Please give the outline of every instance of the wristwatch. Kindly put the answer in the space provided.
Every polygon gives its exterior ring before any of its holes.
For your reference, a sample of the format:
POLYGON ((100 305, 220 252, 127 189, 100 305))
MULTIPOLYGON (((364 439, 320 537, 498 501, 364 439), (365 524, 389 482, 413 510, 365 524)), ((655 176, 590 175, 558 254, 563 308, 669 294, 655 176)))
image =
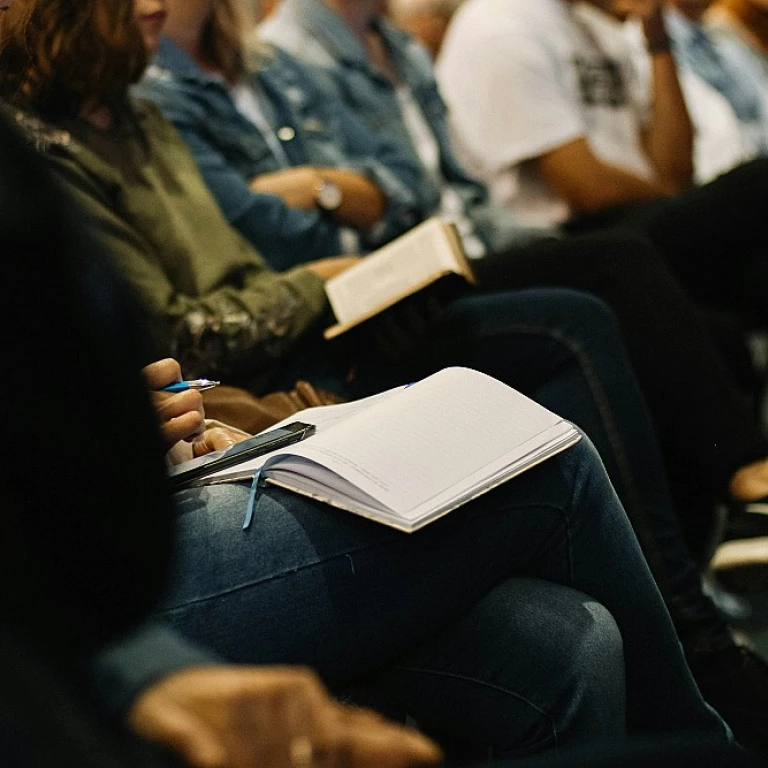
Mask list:
POLYGON ((343 198, 343 192, 341 187, 335 182, 319 177, 315 185, 316 198, 316 204, 318 208, 324 211, 331 212, 338 210, 342 204, 343 198))

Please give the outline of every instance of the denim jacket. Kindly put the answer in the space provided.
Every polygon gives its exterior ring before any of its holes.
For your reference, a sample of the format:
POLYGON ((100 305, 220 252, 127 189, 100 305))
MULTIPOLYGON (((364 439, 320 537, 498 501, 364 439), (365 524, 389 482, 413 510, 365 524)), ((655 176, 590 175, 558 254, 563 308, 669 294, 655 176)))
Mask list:
MULTIPOLYGON (((366 52, 342 18, 320 0, 282 0, 274 14, 260 26, 258 36, 315 66, 324 76, 328 88, 336 91, 350 108, 379 135, 395 141, 418 164, 419 158, 403 119, 394 85, 372 66, 366 52)), ((535 239, 543 234, 542 230, 531 231, 522 227, 511 212, 490 200, 485 186, 468 174, 455 155, 449 134, 447 107, 440 96, 429 54, 414 38, 380 19, 376 24, 403 80, 407 83, 421 108, 439 146, 442 177, 460 195, 467 213, 487 247, 493 252, 535 239)), ((441 200, 440 183, 429 174, 423 173, 419 190, 420 201, 430 214, 438 211, 441 200)))
MULTIPOLYGON (((255 176, 280 170, 285 167, 275 155, 260 130, 239 111, 226 83, 202 69, 170 39, 163 38, 154 61, 136 90, 139 96, 153 100, 176 126, 193 153, 204 178, 226 216, 276 269, 287 269, 293 265, 341 253, 340 227, 320 212, 290 208, 276 195, 251 192, 248 182, 255 176)), ((423 216, 412 189, 417 186, 422 169, 391 143, 377 139, 343 104, 336 103, 317 86, 311 71, 285 52, 261 49, 258 64, 248 75, 251 84, 264 96, 274 116, 277 136, 292 166, 311 165, 344 168, 358 172, 375 181, 388 201, 384 217, 370 230, 359 233, 362 251, 370 250, 406 230, 423 216)))

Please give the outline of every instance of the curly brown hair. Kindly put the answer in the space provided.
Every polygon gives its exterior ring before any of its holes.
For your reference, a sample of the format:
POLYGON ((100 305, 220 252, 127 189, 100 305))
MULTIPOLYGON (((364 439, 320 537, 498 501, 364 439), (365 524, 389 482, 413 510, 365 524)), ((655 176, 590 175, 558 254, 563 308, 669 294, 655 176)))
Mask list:
POLYGON ((93 104, 104 104, 118 107, 127 103, 128 86, 140 78, 147 63, 147 55, 140 30, 135 24, 132 0, 16 0, 11 9, 0 15, 0 98, 32 109, 41 114, 53 117, 78 116, 84 107, 93 104))

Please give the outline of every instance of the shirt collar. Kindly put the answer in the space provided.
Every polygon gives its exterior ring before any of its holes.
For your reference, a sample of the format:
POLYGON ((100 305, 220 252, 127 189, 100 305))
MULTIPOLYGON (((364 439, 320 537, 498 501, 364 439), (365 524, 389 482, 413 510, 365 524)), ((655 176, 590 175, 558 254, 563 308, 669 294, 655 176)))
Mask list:
MULTIPOLYGON (((282 0, 285 11, 306 30, 319 39, 322 45, 332 51, 335 57, 346 63, 370 70, 371 66, 365 49, 342 18, 321 0, 282 0)), ((373 25, 387 42, 392 42, 394 52, 408 39, 407 35, 394 28, 383 20, 374 20, 373 25)))
POLYGON ((147 76, 162 78, 170 75, 184 80, 197 82, 204 85, 213 83, 221 85, 221 78, 204 70, 179 46, 167 36, 163 35, 160 40, 158 49, 147 71, 147 76))
POLYGON ((665 11, 665 21, 670 36, 675 43, 680 46, 685 47, 695 38, 699 37, 703 32, 703 25, 688 18, 675 8, 667 8, 665 11))

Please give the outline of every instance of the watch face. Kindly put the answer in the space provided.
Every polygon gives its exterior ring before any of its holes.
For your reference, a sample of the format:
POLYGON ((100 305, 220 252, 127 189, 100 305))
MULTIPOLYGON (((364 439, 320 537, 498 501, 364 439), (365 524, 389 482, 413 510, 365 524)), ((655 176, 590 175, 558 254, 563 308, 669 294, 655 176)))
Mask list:
POLYGON ((319 186, 317 192, 317 205, 322 209, 328 211, 333 211, 339 208, 342 202, 343 195, 341 187, 337 184, 327 180, 323 180, 319 186))

